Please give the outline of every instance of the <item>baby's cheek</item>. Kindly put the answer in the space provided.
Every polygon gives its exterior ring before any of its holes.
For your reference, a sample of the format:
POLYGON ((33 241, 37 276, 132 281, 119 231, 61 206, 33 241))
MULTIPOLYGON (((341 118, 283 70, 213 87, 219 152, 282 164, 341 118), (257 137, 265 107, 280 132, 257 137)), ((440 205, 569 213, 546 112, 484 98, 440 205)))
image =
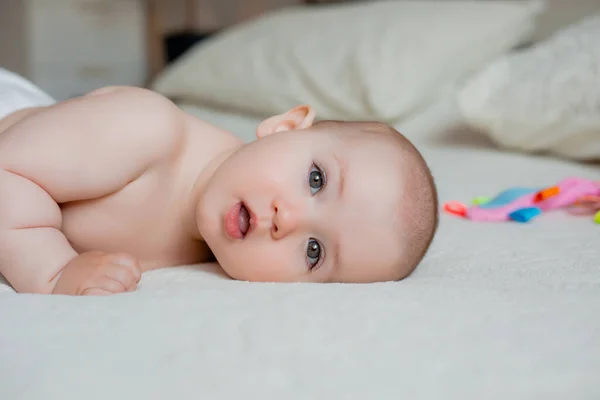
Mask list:
POLYGON ((235 255, 235 269, 239 276, 237 279, 250 281, 263 282, 284 282, 297 281, 299 273, 297 266, 301 264, 294 259, 295 253, 291 251, 284 241, 272 241, 269 243, 249 243, 235 255))

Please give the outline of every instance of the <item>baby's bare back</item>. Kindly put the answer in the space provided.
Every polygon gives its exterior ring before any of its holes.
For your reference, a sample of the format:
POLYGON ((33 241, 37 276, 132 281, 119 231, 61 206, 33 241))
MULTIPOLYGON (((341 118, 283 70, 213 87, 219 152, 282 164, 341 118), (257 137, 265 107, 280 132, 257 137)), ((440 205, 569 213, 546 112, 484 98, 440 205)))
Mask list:
POLYGON ((24 111, 0 131, 0 271, 19 292, 51 292, 62 269, 78 254, 94 251, 109 253, 126 252, 139 260, 143 269, 201 261, 207 254, 206 248, 192 237, 184 221, 189 192, 188 183, 181 176, 185 126, 183 113, 168 100, 146 90, 123 88, 96 93, 46 108, 24 111))

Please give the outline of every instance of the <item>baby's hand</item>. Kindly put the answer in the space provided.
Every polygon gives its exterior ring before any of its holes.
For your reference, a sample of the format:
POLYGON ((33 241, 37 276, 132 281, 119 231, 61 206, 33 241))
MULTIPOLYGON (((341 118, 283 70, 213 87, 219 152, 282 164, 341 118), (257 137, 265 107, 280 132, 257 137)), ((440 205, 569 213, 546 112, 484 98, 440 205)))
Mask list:
POLYGON ((67 264, 57 282, 53 294, 76 295, 105 295, 133 291, 137 288, 137 284, 141 278, 142 272, 138 261, 133 257, 124 253, 105 253, 96 251, 81 254, 67 264))

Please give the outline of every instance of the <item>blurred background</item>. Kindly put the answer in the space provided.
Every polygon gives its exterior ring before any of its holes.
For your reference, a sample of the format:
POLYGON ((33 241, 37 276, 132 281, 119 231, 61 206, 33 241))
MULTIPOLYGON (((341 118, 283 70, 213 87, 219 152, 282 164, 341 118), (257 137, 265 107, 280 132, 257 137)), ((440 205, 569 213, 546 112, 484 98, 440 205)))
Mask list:
MULTIPOLYGON (((146 86, 164 67, 182 54, 193 45, 215 33, 274 9, 292 6, 318 7, 325 4, 367 0, 0 0, 0 66, 15 71, 31 80, 58 100, 62 100, 85 93, 96 88, 109 85, 123 85, 146 86)), ((557 27, 600 9, 600 0, 548 0, 549 10, 541 23, 542 28, 537 35, 546 36, 557 27)))

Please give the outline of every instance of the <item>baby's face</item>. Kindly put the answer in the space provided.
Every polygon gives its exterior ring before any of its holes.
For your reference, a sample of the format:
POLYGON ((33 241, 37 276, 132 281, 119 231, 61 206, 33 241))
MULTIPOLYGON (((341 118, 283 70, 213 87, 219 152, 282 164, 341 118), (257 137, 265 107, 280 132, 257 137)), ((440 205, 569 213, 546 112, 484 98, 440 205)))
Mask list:
POLYGON ((398 218, 404 178, 397 152, 383 142, 367 138, 358 138, 348 142, 324 128, 312 128, 272 134, 243 147, 221 165, 208 184, 198 207, 199 230, 227 275, 239 280, 281 282, 307 281, 314 282, 371 282, 399 279, 398 263, 404 247, 403 238, 399 235, 398 218))

